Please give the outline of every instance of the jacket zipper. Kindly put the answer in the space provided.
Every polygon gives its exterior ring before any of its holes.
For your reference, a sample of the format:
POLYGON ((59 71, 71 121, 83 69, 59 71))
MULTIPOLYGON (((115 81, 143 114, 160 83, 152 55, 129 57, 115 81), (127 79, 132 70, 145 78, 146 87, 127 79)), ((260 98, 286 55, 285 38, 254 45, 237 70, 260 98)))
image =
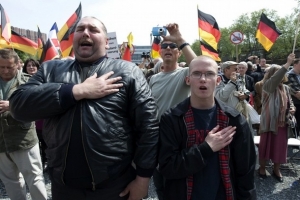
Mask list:
POLYGON ((92 177, 92 189, 94 192, 96 188, 95 187, 95 183, 94 178, 90 165, 88 161, 86 152, 85 147, 83 140, 84 139, 83 136, 83 130, 82 126, 83 128, 82 124, 83 126, 82 121, 82 116, 83 118, 82 113, 82 103, 80 104, 81 108, 81 129, 82 143, 85 156, 88 167, 92 177))
MULTIPOLYGON (((186 131, 186 149, 188 145, 188 139, 187 126, 184 116, 182 117, 183 119, 183 121, 185 125, 186 131)), ((188 190, 188 181, 186 177, 186 184, 188 190)), ((186 199, 189 200, 188 197, 188 191, 185 192, 187 192, 186 195, 186 199)))
POLYGON ((74 117, 76 109, 76 107, 75 107, 72 118, 71 123, 72 121, 69 131, 70 135, 69 133, 69 138, 68 142, 67 149, 65 156, 64 163, 64 167, 62 172, 61 179, 64 185, 65 185, 65 183, 63 179, 66 166, 67 157, 68 153, 69 146, 71 137, 71 132, 73 124, 74 117))
MULTIPOLYGON (((95 185, 94 177, 89 163, 87 157, 86 151, 83 139, 84 139, 83 136, 83 126, 82 121, 83 121, 82 117, 83 119, 82 108, 82 101, 80 104, 81 119, 80 124, 81 122, 81 130, 82 142, 84 153, 88 167, 92 177, 92 190, 94 191, 96 190, 95 185)), ((87 72, 86 77, 82 77, 85 79, 80 81, 83 82, 88 76, 88 75, 93 67, 93 65, 89 67, 89 71, 87 72)), ((80 65, 81 72, 82 74, 82 69, 80 65)))

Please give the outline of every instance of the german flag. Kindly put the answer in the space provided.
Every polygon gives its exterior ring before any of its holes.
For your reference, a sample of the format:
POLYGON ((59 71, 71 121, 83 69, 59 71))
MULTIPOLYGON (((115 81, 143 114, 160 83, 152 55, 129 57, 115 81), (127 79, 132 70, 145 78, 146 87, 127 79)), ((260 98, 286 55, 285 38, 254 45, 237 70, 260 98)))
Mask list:
POLYGON ((278 30, 274 22, 267 18, 267 17, 263 12, 261 15, 260 22, 259 22, 256 34, 256 38, 257 38, 259 43, 263 46, 266 51, 269 51, 272 46, 275 42, 278 37, 282 34, 280 30, 278 30))
POLYGON ((37 55, 38 59, 40 59, 43 51, 43 46, 44 48, 45 42, 43 40, 41 31, 40 30, 38 26, 38 31, 37 33, 38 37, 38 41, 37 46, 38 44, 37 55))
POLYGON ((217 45, 220 39, 221 35, 218 25, 214 17, 201 11, 197 8, 198 12, 198 23, 199 37, 209 45, 216 50, 217 50, 217 45))
POLYGON ((11 39, 9 44, 5 39, 0 38, 0 49, 6 48, 10 48, 17 49, 21 51, 25 52, 32 55, 36 55, 38 47, 37 43, 27 38, 20 35, 12 30, 11 31, 11 39))
POLYGON ((81 2, 79 6, 77 9, 74 14, 70 17, 60 30, 57 35, 59 42, 60 40, 60 45, 61 49, 62 57, 68 57, 72 48, 72 44, 75 30, 76 26, 81 18, 82 12, 81 2))
POLYGON ((204 55, 208 56, 212 58, 216 61, 221 61, 220 57, 219 59, 218 51, 217 51, 211 47, 211 46, 204 43, 205 42, 200 41, 200 46, 202 53, 202 55, 204 55))
POLYGON ((11 28, 10 21, 5 11, 4 10, 4 9, 0 3, 1 19, 1 25, 3 28, 3 30, 1 32, 1 36, 8 42, 10 42, 11 36, 11 28))
POLYGON ((154 60, 155 59, 160 57, 159 50, 160 52, 160 44, 161 38, 159 37, 154 37, 154 38, 152 45, 151 56, 154 60))
POLYGON ((51 60, 55 58, 59 58, 59 56, 58 52, 55 47, 51 41, 51 40, 49 37, 46 43, 43 47, 43 51, 40 59, 40 63, 44 62, 48 60, 51 60))

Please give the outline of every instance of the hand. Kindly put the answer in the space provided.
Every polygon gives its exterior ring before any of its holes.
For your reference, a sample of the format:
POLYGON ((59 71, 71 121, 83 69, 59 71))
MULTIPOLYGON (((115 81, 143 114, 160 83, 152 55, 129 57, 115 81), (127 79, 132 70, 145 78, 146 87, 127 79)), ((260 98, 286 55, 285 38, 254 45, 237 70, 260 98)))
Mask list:
POLYGON ((205 140, 214 152, 216 152, 220 150, 231 143, 233 136, 235 133, 236 127, 229 126, 225 128, 222 130, 218 131, 219 127, 219 125, 218 125, 210 131, 206 137, 205 140))
POLYGON ((170 41, 176 43, 178 45, 180 45, 184 43, 185 41, 182 37, 182 36, 179 30, 179 25, 175 23, 170 23, 165 26, 168 31, 170 35, 166 36, 162 36, 164 40, 170 41))
POLYGON ((232 72, 230 76, 230 80, 233 82, 236 82, 237 77, 237 73, 236 72, 232 72))
POLYGON ((239 100, 242 101, 248 98, 248 96, 244 94, 242 94, 238 96, 239 100))
POLYGON ((143 198, 147 195, 149 184, 150 178, 140 177, 141 176, 136 176, 136 179, 129 183, 125 189, 121 192, 119 196, 122 197, 128 194, 129 192, 129 196, 128 200, 139 200, 143 198))
POLYGON ((300 91, 298 91, 293 95, 298 99, 300 99, 300 91))
POLYGON ((1 100, 0 103, 0 113, 3 113, 10 110, 9 107, 9 101, 1 100))
POLYGON ((290 53, 287 59, 288 68, 291 64, 292 64, 295 58, 295 54, 291 53, 291 55, 290 53))
POLYGON ((121 77, 112 78, 108 78, 115 73, 111 71, 97 78, 97 74, 96 73, 92 76, 88 78, 82 83, 78 84, 73 87, 73 93, 74 97, 76 100, 87 99, 96 99, 101 98, 110 94, 115 93, 119 91, 119 88, 123 86, 123 84, 120 84, 114 83, 122 79, 121 77))

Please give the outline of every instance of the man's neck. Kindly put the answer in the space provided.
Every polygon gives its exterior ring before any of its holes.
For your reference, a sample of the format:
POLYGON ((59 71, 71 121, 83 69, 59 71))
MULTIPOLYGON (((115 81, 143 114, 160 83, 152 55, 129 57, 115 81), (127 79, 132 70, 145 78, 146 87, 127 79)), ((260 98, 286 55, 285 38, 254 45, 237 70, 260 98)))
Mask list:
POLYGON ((200 109, 208 109, 212 108, 215 104, 214 98, 213 96, 208 98, 200 98, 202 99, 195 97, 191 96, 190 99, 191 105, 193 108, 200 109))
POLYGON ((178 68, 178 63, 177 62, 173 63, 163 62, 163 64, 162 64, 164 68, 164 72, 168 72, 173 71, 178 68))

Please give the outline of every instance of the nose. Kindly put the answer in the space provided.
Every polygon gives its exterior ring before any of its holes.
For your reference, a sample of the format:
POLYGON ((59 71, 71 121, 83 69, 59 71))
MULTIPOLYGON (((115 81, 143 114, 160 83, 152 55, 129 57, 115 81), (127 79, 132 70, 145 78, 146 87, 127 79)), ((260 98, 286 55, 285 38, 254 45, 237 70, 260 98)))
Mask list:
POLYGON ((205 73, 202 73, 200 76, 200 80, 206 80, 206 76, 205 73))
POLYGON ((88 28, 85 28, 83 32, 83 37, 89 37, 89 32, 88 28))

